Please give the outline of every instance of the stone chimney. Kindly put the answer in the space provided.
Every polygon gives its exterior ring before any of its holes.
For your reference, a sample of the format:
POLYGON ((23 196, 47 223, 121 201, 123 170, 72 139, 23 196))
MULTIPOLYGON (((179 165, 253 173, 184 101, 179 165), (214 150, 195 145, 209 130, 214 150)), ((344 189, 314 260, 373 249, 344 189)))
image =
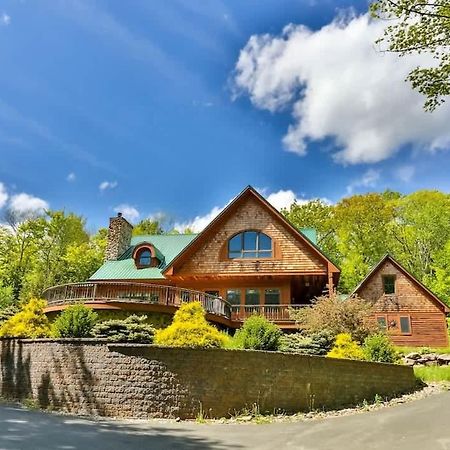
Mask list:
POLYGON ((109 224, 107 245, 106 249, 105 258, 106 261, 113 261, 118 259, 130 246, 133 227, 126 219, 122 217, 122 213, 118 212, 117 217, 112 217, 109 224))

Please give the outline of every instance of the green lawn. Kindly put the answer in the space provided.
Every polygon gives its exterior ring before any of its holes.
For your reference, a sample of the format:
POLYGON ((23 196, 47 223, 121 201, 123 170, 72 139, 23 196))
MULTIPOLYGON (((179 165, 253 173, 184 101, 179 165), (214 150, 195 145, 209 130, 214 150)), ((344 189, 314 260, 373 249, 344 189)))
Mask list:
POLYGON ((423 367, 415 367, 414 370, 415 375, 420 379, 425 382, 440 381, 450 381, 450 366, 425 366, 423 367))

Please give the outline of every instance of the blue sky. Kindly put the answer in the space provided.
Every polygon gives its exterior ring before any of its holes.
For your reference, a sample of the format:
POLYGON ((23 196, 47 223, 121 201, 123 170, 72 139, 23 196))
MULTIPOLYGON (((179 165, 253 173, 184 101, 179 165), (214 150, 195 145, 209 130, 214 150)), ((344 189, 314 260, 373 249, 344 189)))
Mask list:
POLYGON ((365 51, 349 41, 359 33, 372 45, 373 25, 356 20, 366 9, 366 2, 337 1, 254 1, 176 0, 152 1, 0 1, 0 207, 39 208, 44 205, 85 215, 91 229, 106 225, 108 217, 118 209, 127 209, 133 220, 164 212, 174 222, 188 225, 210 217, 249 183, 282 204, 293 198, 325 198, 335 202, 347 194, 389 188, 406 192, 427 187, 450 191, 447 123, 450 118, 447 107, 431 118, 420 111, 421 100, 392 80, 392 69, 383 57, 372 58, 370 74, 354 79, 364 66, 365 51), (418 112, 404 115, 400 107, 409 106, 418 112), (369 79, 370 93, 357 83, 369 79), (296 27, 283 34, 283 28, 291 23, 296 27), (257 47, 247 45, 253 35, 257 47), (274 52, 274 44, 287 44, 274 52))

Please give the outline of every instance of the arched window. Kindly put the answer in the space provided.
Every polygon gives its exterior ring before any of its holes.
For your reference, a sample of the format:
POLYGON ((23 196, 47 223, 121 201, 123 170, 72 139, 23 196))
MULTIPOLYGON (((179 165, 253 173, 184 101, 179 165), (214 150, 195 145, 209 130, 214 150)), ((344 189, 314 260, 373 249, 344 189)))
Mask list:
POLYGON ((272 239, 264 233, 256 231, 244 231, 232 237, 228 242, 228 256, 230 259, 239 258, 271 258, 273 254, 272 239))
POLYGON ((151 265, 151 261, 152 257, 150 250, 146 248, 144 248, 138 253, 137 258, 137 265, 141 267, 148 267, 151 265))

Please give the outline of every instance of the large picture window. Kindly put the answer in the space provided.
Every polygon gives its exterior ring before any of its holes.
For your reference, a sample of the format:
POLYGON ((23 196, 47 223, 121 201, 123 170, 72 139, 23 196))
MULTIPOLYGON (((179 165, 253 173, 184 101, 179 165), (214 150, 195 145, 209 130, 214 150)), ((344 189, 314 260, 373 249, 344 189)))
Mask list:
POLYGON ((260 293, 258 289, 246 289, 245 296, 245 304, 248 305, 259 305, 260 303, 260 293))
POLYGON ((278 289, 265 289, 265 304, 268 305, 276 305, 280 304, 280 290, 278 289))
POLYGON ((245 231, 232 237, 228 242, 228 257, 232 259, 239 258, 271 258, 273 254, 272 243, 272 239, 264 233, 255 231, 245 231))

